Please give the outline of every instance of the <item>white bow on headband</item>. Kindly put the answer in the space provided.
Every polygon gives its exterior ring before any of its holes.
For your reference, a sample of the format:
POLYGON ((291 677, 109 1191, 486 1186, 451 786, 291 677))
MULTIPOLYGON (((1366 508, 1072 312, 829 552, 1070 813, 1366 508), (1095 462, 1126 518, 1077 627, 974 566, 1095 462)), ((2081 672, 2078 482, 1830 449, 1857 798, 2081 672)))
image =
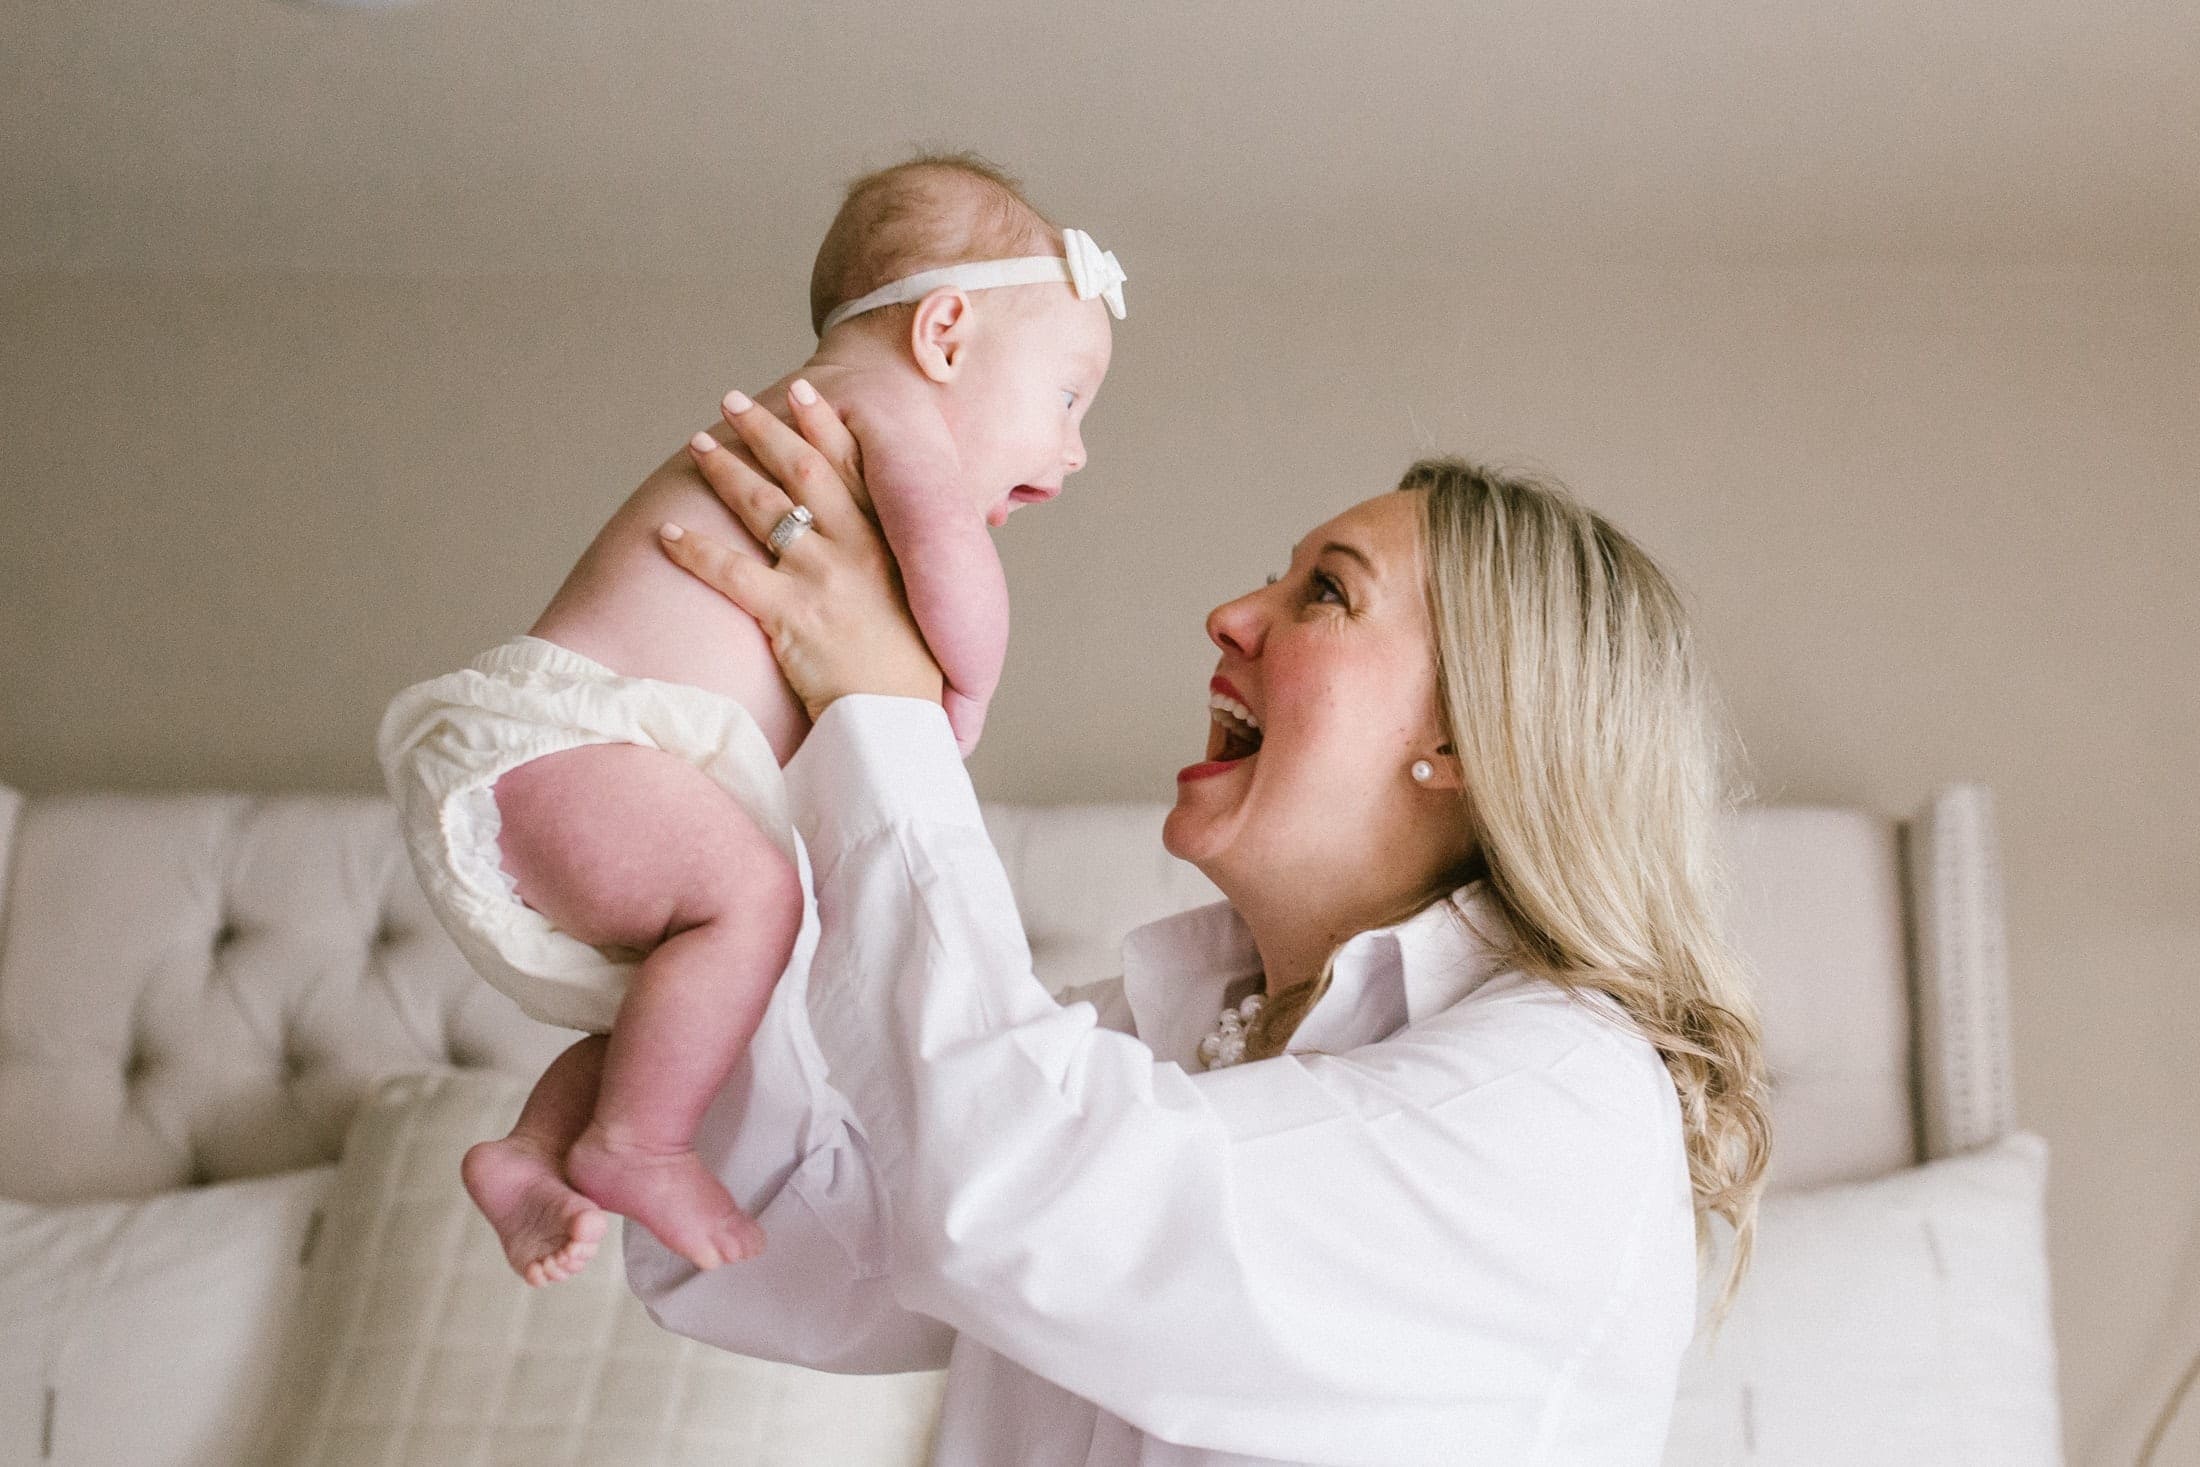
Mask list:
POLYGON ((1101 295, 1115 319, 1124 319, 1127 311, 1122 287, 1128 277, 1114 254, 1100 249, 1090 235, 1072 227, 1064 230, 1065 262, 1068 268, 1070 281, 1080 301, 1101 295))
POLYGON ((1100 249, 1088 233, 1072 228, 1063 230, 1064 256, 1032 256, 951 265, 906 276, 834 309, 820 327, 821 336, 842 321, 884 306, 915 302, 933 290, 949 285, 980 290, 1013 285, 1064 282, 1071 285, 1080 300, 1102 297, 1115 319, 1124 319, 1127 313, 1123 290, 1127 276, 1114 254, 1100 249))

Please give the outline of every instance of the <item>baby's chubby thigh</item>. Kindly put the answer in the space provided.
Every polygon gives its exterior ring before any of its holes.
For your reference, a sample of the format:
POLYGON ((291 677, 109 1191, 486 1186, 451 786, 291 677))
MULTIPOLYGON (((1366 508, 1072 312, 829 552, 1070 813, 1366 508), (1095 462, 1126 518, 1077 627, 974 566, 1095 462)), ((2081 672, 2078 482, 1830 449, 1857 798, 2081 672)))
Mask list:
POLYGON ((745 907, 767 911, 801 903, 799 879, 789 859, 732 794, 688 760, 662 750, 628 743, 598 743, 547 754, 505 772, 492 788, 500 819, 500 854, 521 899, 568 935, 589 945, 647 951, 675 934, 737 913, 745 907))

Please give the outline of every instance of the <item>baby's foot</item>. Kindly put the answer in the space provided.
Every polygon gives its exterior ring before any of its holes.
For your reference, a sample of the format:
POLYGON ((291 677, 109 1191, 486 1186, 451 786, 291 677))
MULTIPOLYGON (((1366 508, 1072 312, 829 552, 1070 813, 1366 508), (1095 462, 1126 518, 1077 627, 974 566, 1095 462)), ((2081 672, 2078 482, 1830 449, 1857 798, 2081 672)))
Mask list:
POLYGON ((495 1229, 512 1268, 532 1287, 561 1281, 579 1272, 595 1254, 608 1226, 604 1213, 565 1182, 555 1157, 534 1144, 515 1136, 470 1147, 462 1162, 462 1176, 470 1196, 495 1229))
POLYGON ((728 1193, 691 1150, 657 1151, 611 1139, 600 1125, 591 1125, 573 1146, 565 1161, 572 1184, 601 1207, 638 1221, 672 1251, 702 1270, 760 1254, 765 1243, 762 1229, 736 1206, 728 1193))

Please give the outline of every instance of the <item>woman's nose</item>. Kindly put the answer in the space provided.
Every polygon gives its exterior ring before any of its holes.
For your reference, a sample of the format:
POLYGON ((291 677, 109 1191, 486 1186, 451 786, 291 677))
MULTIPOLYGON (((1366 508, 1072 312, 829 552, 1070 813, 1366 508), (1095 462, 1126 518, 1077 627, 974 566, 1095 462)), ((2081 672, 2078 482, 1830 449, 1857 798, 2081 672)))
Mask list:
POLYGON ((1219 649, 1249 660, 1259 656, 1264 627, 1259 594, 1255 591, 1213 608, 1206 620, 1206 633, 1219 649))

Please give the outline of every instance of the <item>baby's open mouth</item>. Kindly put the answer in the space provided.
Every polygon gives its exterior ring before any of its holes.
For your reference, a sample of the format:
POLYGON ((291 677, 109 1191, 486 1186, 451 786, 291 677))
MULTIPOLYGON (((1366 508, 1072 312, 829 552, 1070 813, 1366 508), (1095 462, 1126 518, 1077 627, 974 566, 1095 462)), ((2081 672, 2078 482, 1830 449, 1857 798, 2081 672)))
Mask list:
POLYGON ((1058 496, 1061 486, 1025 485, 1014 486, 986 512, 986 523, 998 529, 1016 509, 1028 504, 1044 503, 1058 496))

